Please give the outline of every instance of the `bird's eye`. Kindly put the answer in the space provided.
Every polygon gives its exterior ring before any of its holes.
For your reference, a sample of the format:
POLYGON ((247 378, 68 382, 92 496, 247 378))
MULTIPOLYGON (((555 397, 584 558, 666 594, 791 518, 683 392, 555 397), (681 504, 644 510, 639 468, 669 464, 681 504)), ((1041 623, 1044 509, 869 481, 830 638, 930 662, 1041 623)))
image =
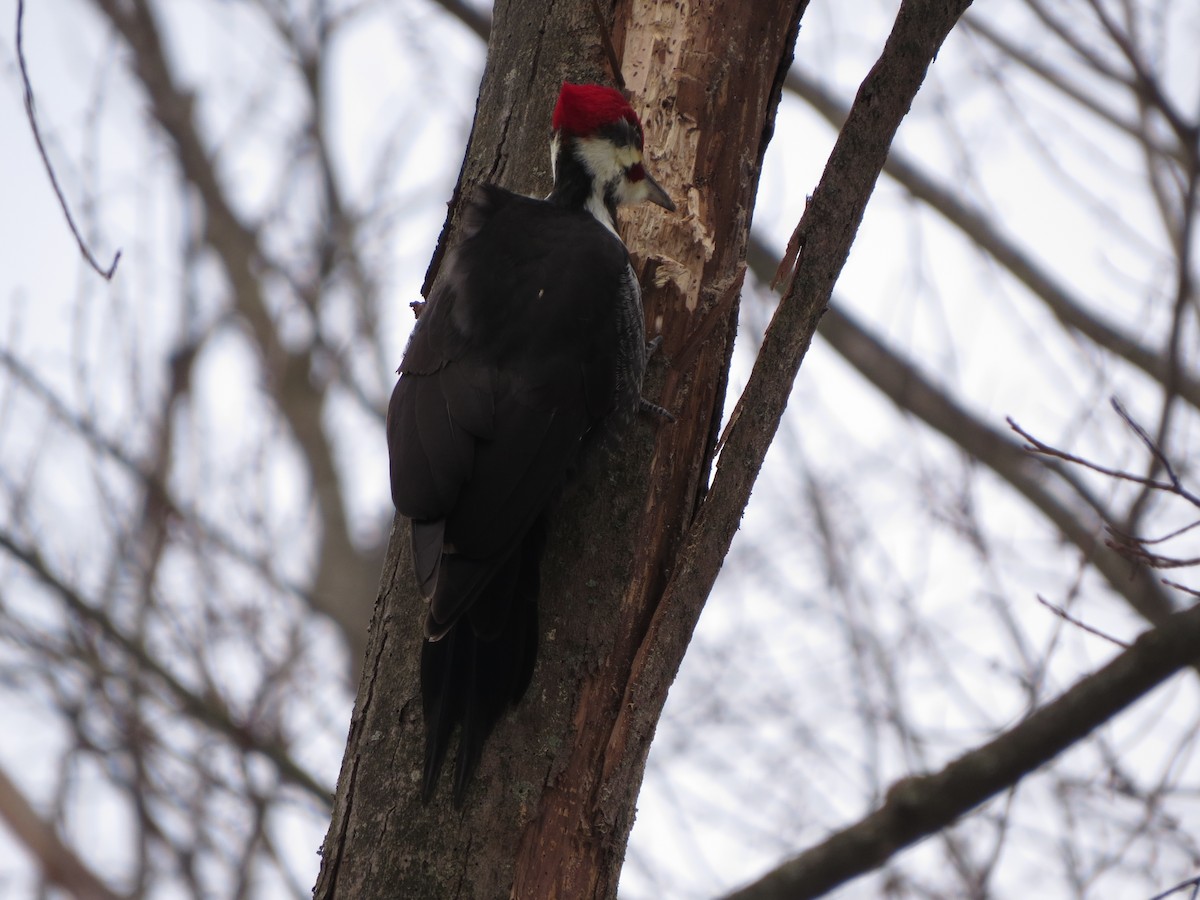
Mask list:
POLYGON ((645 170, 642 163, 637 163, 628 169, 627 174, 628 179, 633 182, 639 182, 645 178, 645 170))

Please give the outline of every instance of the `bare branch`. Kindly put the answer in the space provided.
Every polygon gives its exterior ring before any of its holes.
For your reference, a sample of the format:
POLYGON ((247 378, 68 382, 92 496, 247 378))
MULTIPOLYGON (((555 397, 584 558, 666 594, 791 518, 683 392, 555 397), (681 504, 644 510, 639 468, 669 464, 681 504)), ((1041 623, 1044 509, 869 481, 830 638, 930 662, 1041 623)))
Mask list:
MULTIPOLYGON (((172 495, 161 473, 147 470, 145 465, 100 431, 96 425, 73 412, 64 401, 22 361, 0 345, 0 366, 7 370, 35 397, 44 404, 51 416, 76 434, 92 448, 115 463, 143 488, 148 503, 162 505, 170 516, 175 517, 192 529, 199 539, 253 569, 270 584, 309 605, 313 605, 311 594, 304 586, 275 572, 267 559, 255 555, 242 543, 221 530, 215 522, 206 519, 197 508, 172 495)), ((176 369, 173 375, 186 376, 184 369, 176 369)), ((185 362, 180 358, 176 358, 177 365, 185 362)))
POLYGON ((1163 578, 1163 583, 1175 588, 1195 597, 1200 598, 1200 590, 1175 582, 1163 578))
POLYGON ((1039 594, 1036 598, 1038 602, 1065 621, 1087 632, 1125 649, 1129 648, 1130 644, 1093 627, 1074 617, 1061 607, 1047 600, 1039 594))
POLYGON ((119 895, 114 892, 66 845, 60 840, 52 826, 41 818, 28 800, 3 769, 0 769, 0 816, 8 825, 12 833, 37 861, 45 878, 73 895, 78 900, 118 900, 119 895))
POLYGON ((746 386, 736 405, 738 421, 732 424, 710 488, 688 530, 683 547, 639 649, 611 741, 636 740, 654 729, 666 691, 654 686, 672 681, 692 635, 693 627, 726 556, 767 451, 776 434, 797 373, 841 271, 897 129, 907 113, 937 51, 969 3, 921 4, 905 0, 879 59, 862 83, 857 100, 831 153, 819 183, 797 228, 807 239, 786 293, 775 311, 746 386))
POLYGON ((357 667, 365 649, 365 634, 377 586, 377 562, 357 550, 351 537, 332 441, 321 425, 327 391, 312 380, 312 349, 295 351, 282 340, 265 295, 261 271, 271 267, 261 243, 261 231, 239 216, 221 183, 217 169, 206 148, 193 116, 193 98, 180 87, 166 52, 156 14, 145 0, 125 4, 110 0, 92 0, 125 40, 134 56, 134 70, 148 96, 155 119, 174 145, 182 174, 195 189, 204 207, 204 238, 222 264, 232 289, 235 303, 257 345, 272 394, 302 454, 310 474, 321 521, 321 541, 310 603, 338 625, 348 646, 350 665, 357 667))
MULTIPOLYGON (((1110 587, 1124 598, 1149 623, 1158 624, 1174 610, 1169 598, 1154 579, 1130 572, 1118 559, 1098 551, 1096 526, 1060 499, 1035 469, 1051 470, 1104 521, 1111 520, 1111 513, 1065 465, 1049 464, 1035 468, 1019 445, 979 419, 922 374, 919 368, 872 334, 835 300, 820 322, 818 333, 854 368, 897 407, 921 420, 975 459, 992 469, 1047 518, 1105 578, 1110 587)), ((748 252, 749 263, 759 281, 766 285, 773 278, 776 255, 762 241, 752 236, 748 252)))
POLYGON ((1145 143, 1152 152, 1182 162, 1183 152, 1179 145, 1166 146, 1139 124, 1124 117, 1103 102, 1069 80, 1066 75, 1056 70, 1045 61, 1044 54, 1037 54, 1026 50, 1005 35, 982 17, 972 13, 964 17, 963 26, 969 31, 980 36, 1003 54, 1040 78, 1044 83, 1127 136, 1140 143, 1145 143))
MULTIPOLYGON (((1200 409, 1200 381, 1190 374, 1171 367, 1162 355, 1134 339, 1129 334, 1094 314, 1078 296, 1031 257, 989 217, 965 203, 958 193, 937 182, 900 149, 893 148, 883 170, 913 196, 925 203, 957 228, 1038 298, 1064 326, 1132 364, 1162 384, 1170 384, 1193 407, 1200 409)), ((801 72, 793 70, 788 76, 786 87, 807 102, 833 126, 840 128, 846 116, 846 107, 832 92, 801 72)))
POLYGON ((1143 633, 1128 650, 992 741, 958 758, 937 773, 906 778, 892 786, 882 807, 808 851, 792 859, 752 885, 728 895, 727 900, 799 900, 816 897, 883 864, 898 851, 943 828, 1046 763, 1182 669, 1196 661, 1200 644, 1200 609, 1199 605, 1169 617, 1161 626, 1143 633))
MULTIPOLYGON (((1158 444, 1140 424, 1136 422, 1119 401, 1113 396, 1111 403, 1115 411, 1149 451, 1154 462, 1151 471, 1159 467, 1167 473, 1169 481, 1163 481, 1103 466, 1049 445, 1031 435, 1014 422, 1010 416, 1007 420, 1011 428, 1028 441, 1027 450, 1078 465, 1112 478, 1142 485, 1144 489, 1134 504, 1134 509, 1141 507, 1151 492, 1158 491, 1179 496, 1200 509, 1200 498, 1184 487, 1174 468, 1158 444)), ((1155 553, 1147 549, 1147 544, 1160 543, 1183 534, 1195 527, 1196 523, 1177 529, 1164 537, 1148 541, 1120 529, 1109 523, 1107 527, 1110 535, 1104 545, 1135 564, 1156 568, 1182 568, 1200 565, 1200 557, 1178 558, 1155 553)))
POLYGON ((1027 441, 1028 445, 1025 449, 1031 452, 1059 459, 1082 466, 1109 477, 1134 483, 1165 491, 1174 491, 1174 486, 1169 482, 1160 481, 1124 471, 1106 467, 1049 445, 1038 439, 1025 430, 1010 417, 1006 417, 1009 426, 1027 441))
POLYGON ((1029 442, 1028 451, 1060 459, 1087 468, 1109 477, 1142 485, 1148 488, 1174 494, 1200 508, 1200 497, 1183 486, 1173 467, 1153 438, 1132 418, 1117 399, 1113 397, 1110 402, 1117 413, 1135 433, 1156 460, 1168 474, 1169 481, 1163 481, 1104 466, 1054 447, 1036 438, 1023 429, 1010 416, 1006 420, 1010 427, 1029 442))
POLYGON ((1105 541, 1106 546, 1132 562, 1154 568, 1185 568, 1200 565, 1200 557, 1184 559, 1176 558, 1150 552, 1145 547, 1145 543, 1136 537, 1124 534, 1110 527, 1111 538, 1105 541))
POLYGON ((1147 68, 1145 57, 1134 44, 1130 35, 1125 33, 1112 18, 1102 4, 1096 0, 1087 0, 1098 20, 1114 45, 1119 49, 1134 74, 1131 86, 1142 99, 1164 117, 1184 147, 1194 146, 1196 139, 1196 128, 1188 123, 1163 92, 1157 80, 1147 68))
POLYGON ((28 120, 43 164, 66 220, 83 256, 91 268, 107 280, 111 280, 121 257, 121 250, 117 250, 110 265, 106 268, 102 267, 90 251, 73 218, 47 153, 36 118, 33 91, 23 49, 23 28, 24 0, 18 0, 16 22, 16 48, 20 72, 23 84, 24 102, 28 120))
POLYGON ((1074 55, 1097 74, 1129 90, 1134 87, 1134 81, 1130 76, 1100 56, 1095 50, 1090 47, 1061 20, 1054 17, 1043 4, 1043 0, 1026 0, 1027 7, 1040 19, 1050 32, 1058 36, 1061 41, 1073 51, 1074 55))
POLYGON ((256 750, 273 763, 283 779, 297 786, 326 806, 331 802, 331 791, 295 762, 282 744, 255 734, 249 725, 237 721, 225 705, 213 694, 202 696, 192 691, 153 657, 139 641, 126 635, 103 610, 95 608, 51 571, 36 549, 24 546, 8 533, 0 530, 0 546, 20 562, 44 584, 60 597, 73 613, 97 626, 104 635, 134 660, 139 667, 156 676, 179 703, 182 709, 199 721, 230 738, 237 746, 256 750))
POLYGON ((1148 900, 1163 900, 1190 887, 1194 889, 1190 895, 1191 900, 1195 900, 1197 896, 1197 889, 1200 889, 1200 876, 1180 883, 1153 897, 1148 900))

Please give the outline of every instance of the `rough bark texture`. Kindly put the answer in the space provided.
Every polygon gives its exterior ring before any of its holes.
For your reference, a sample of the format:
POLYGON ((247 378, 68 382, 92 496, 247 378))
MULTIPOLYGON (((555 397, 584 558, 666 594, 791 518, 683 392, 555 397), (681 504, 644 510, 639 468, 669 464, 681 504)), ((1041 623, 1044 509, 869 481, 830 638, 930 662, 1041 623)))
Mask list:
MULTIPOLYGON (((675 425, 657 429, 648 482, 632 495, 645 498, 628 528, 618 531, 631 569, 610 585, 619 593, 614 640, 598 667, 584 677, 565 768, 554 775, 536 816, 523 828, 513 892, 516 897, 613 897, 653 728, 632 731, 625 708, 637 656, 655 652, 646 642, 648 628, 706 484, 723 398, 738 295, 745 269, 746 240, 762 161, 804 3, 787 0, 749 4, 736 0, 689 8, 687 4, 635 4, 627 0, 618 6, 615 42, 629 89, 643 111, 651 167, 680 206, 679 216, 664 216, 645 210, 632 213, 623 234, 647 283, 660 289, 647 292, 648 333, 663 335, 666 360, 659 401, 678 416, 675 425)), ((654 686, 659 711, 671 679, 654 686)))
MULTIPOLYGON (((710 2, 700 11, 683 4, 636 4, 623 0, 614 12, 614 42, 645 129, 649 165, 681 208, 676 215, 644 211, 628 218, 624 233, 647 285, 648 331, 666 338, 646 391, 679 417, 674 426, 638 421, 615 448, 596 458, 557 510, 543 571, 539 662, 529 694, 491 737, 463 812, 452 809, 445 783, 428 806, 419 804, 422 734, 417 671, 423 609, 412 582, 406 524, 393 530, 315 897, 614 897, 652 728, 624 729, 623 706, 635 658, 654 651, 644 646, 646 630, 705 485, 724 388, 748 228, 762 159, 804 0, 710 2)), ((497 4, 476 119, 456 198, 480 180, 536 195, 549 189, 547 138, 553 99, 561 79, 607 81, 592 0, 563 0, 538 4, 511 0, 497 4)), ((441 246, 453 241, 454 219, 449 220, 441 246)), ((656 688, 659 709, 670 678, 656 688)), ((436 276, 441 248, 430 267, 430 283, 436 276)))

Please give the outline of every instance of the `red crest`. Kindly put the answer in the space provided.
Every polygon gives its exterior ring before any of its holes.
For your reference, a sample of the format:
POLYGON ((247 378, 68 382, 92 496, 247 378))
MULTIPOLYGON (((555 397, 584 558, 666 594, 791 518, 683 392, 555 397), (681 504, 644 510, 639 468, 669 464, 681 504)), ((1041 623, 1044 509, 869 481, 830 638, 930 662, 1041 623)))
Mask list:
POLYGON ((641 125, 637 115, 621 93, 613 88, 594 84, 573 84, 564 81, 553 113, 552 126, 554 130, 576 136, 589 136, 602 127, 624 119, 636 127, 640 136, 641 125))

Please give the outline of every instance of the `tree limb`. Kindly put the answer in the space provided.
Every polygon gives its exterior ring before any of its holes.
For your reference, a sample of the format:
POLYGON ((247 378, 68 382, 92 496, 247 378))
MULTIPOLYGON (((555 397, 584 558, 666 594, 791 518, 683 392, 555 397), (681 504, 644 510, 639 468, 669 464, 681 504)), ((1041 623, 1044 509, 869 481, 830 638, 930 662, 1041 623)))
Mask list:
POLYGON ((826 841, 787 862, 753 884, 726 896, 726 900, 802 900, 819 896, 853 878, 877 868, 902 849, 952 824, 955 820, 1007 788, 1092 732, 1177 672, 1200 659, 1200 608, 1199 604, 1167 618, 1159 626, 1140 635, 1128 650, 992 741, 958 758, 937 773, 903 779, 892 786, 882 807, 855 824, 829 837, 826 841))
POLYGON ((29 801, 4 771, 0 768, 0 815, 16 838, 38 862, 41 872, 46 879, 74 896, 78 900, 118 900, 118 896, 66 845, 58 837, 53 827, 39 816, 29 801))
MULTIPOLYGON (((1115 555, 1104 552, 1098 521, 1090 522, 1051 491, 1031 457, 1016 443, 978 419, 925 378, 913 364, 894 353, 841 306, 833 306, 821 322, 820 334, 833 348, 899 408, 913 414, 1001 476, 1041 512, 1094 565, 1115 591, 1149 622, 1157 625, 1174 610, 1167 593, 1143 570, 1133 570, 1115 555)), ((1083 486, 1064 471, 1055 469, 1059 477, 1106 522, 1112 518, 1109 512, 1083 486)))
MULTIPOLYGON (((1176 372, 1162 355, 1131 338, 1119 329, 1099 318, 1050 273, 1037 263, 1011 238, 1003 234, 991 219, 963 202, 958 195, 929 176, 901 150, 893 149, 883 170, 914 197, 922 201, 956 227, 1038 298, 1063 325, 1138 368, 1163 385, 1173 383, 1179 395, 1195 408, 1200 409, 1200 380, 1182 371, 1176 372)), ((787 88, 801 97, 837 129, 847 116, 845 106, 828 90, 813 79, 794 70, 787 80, 787 88)))
POLYGON ((709 491, 687 533, 675 567, 638 652, 614 733, 629 741, 629 734, 645 738, 655 729, 665 695, 662 685, 673 679, 740 521, 764 457, 776 434, 794 380, 841 271, 897 129, 909 109, 936 52, 970 1, 927 3, 904 0, 880 58, 865 79, 796 232, 804 236, 795 272, 766 332, 759 355, 729 423, 728 435, 709 491))

